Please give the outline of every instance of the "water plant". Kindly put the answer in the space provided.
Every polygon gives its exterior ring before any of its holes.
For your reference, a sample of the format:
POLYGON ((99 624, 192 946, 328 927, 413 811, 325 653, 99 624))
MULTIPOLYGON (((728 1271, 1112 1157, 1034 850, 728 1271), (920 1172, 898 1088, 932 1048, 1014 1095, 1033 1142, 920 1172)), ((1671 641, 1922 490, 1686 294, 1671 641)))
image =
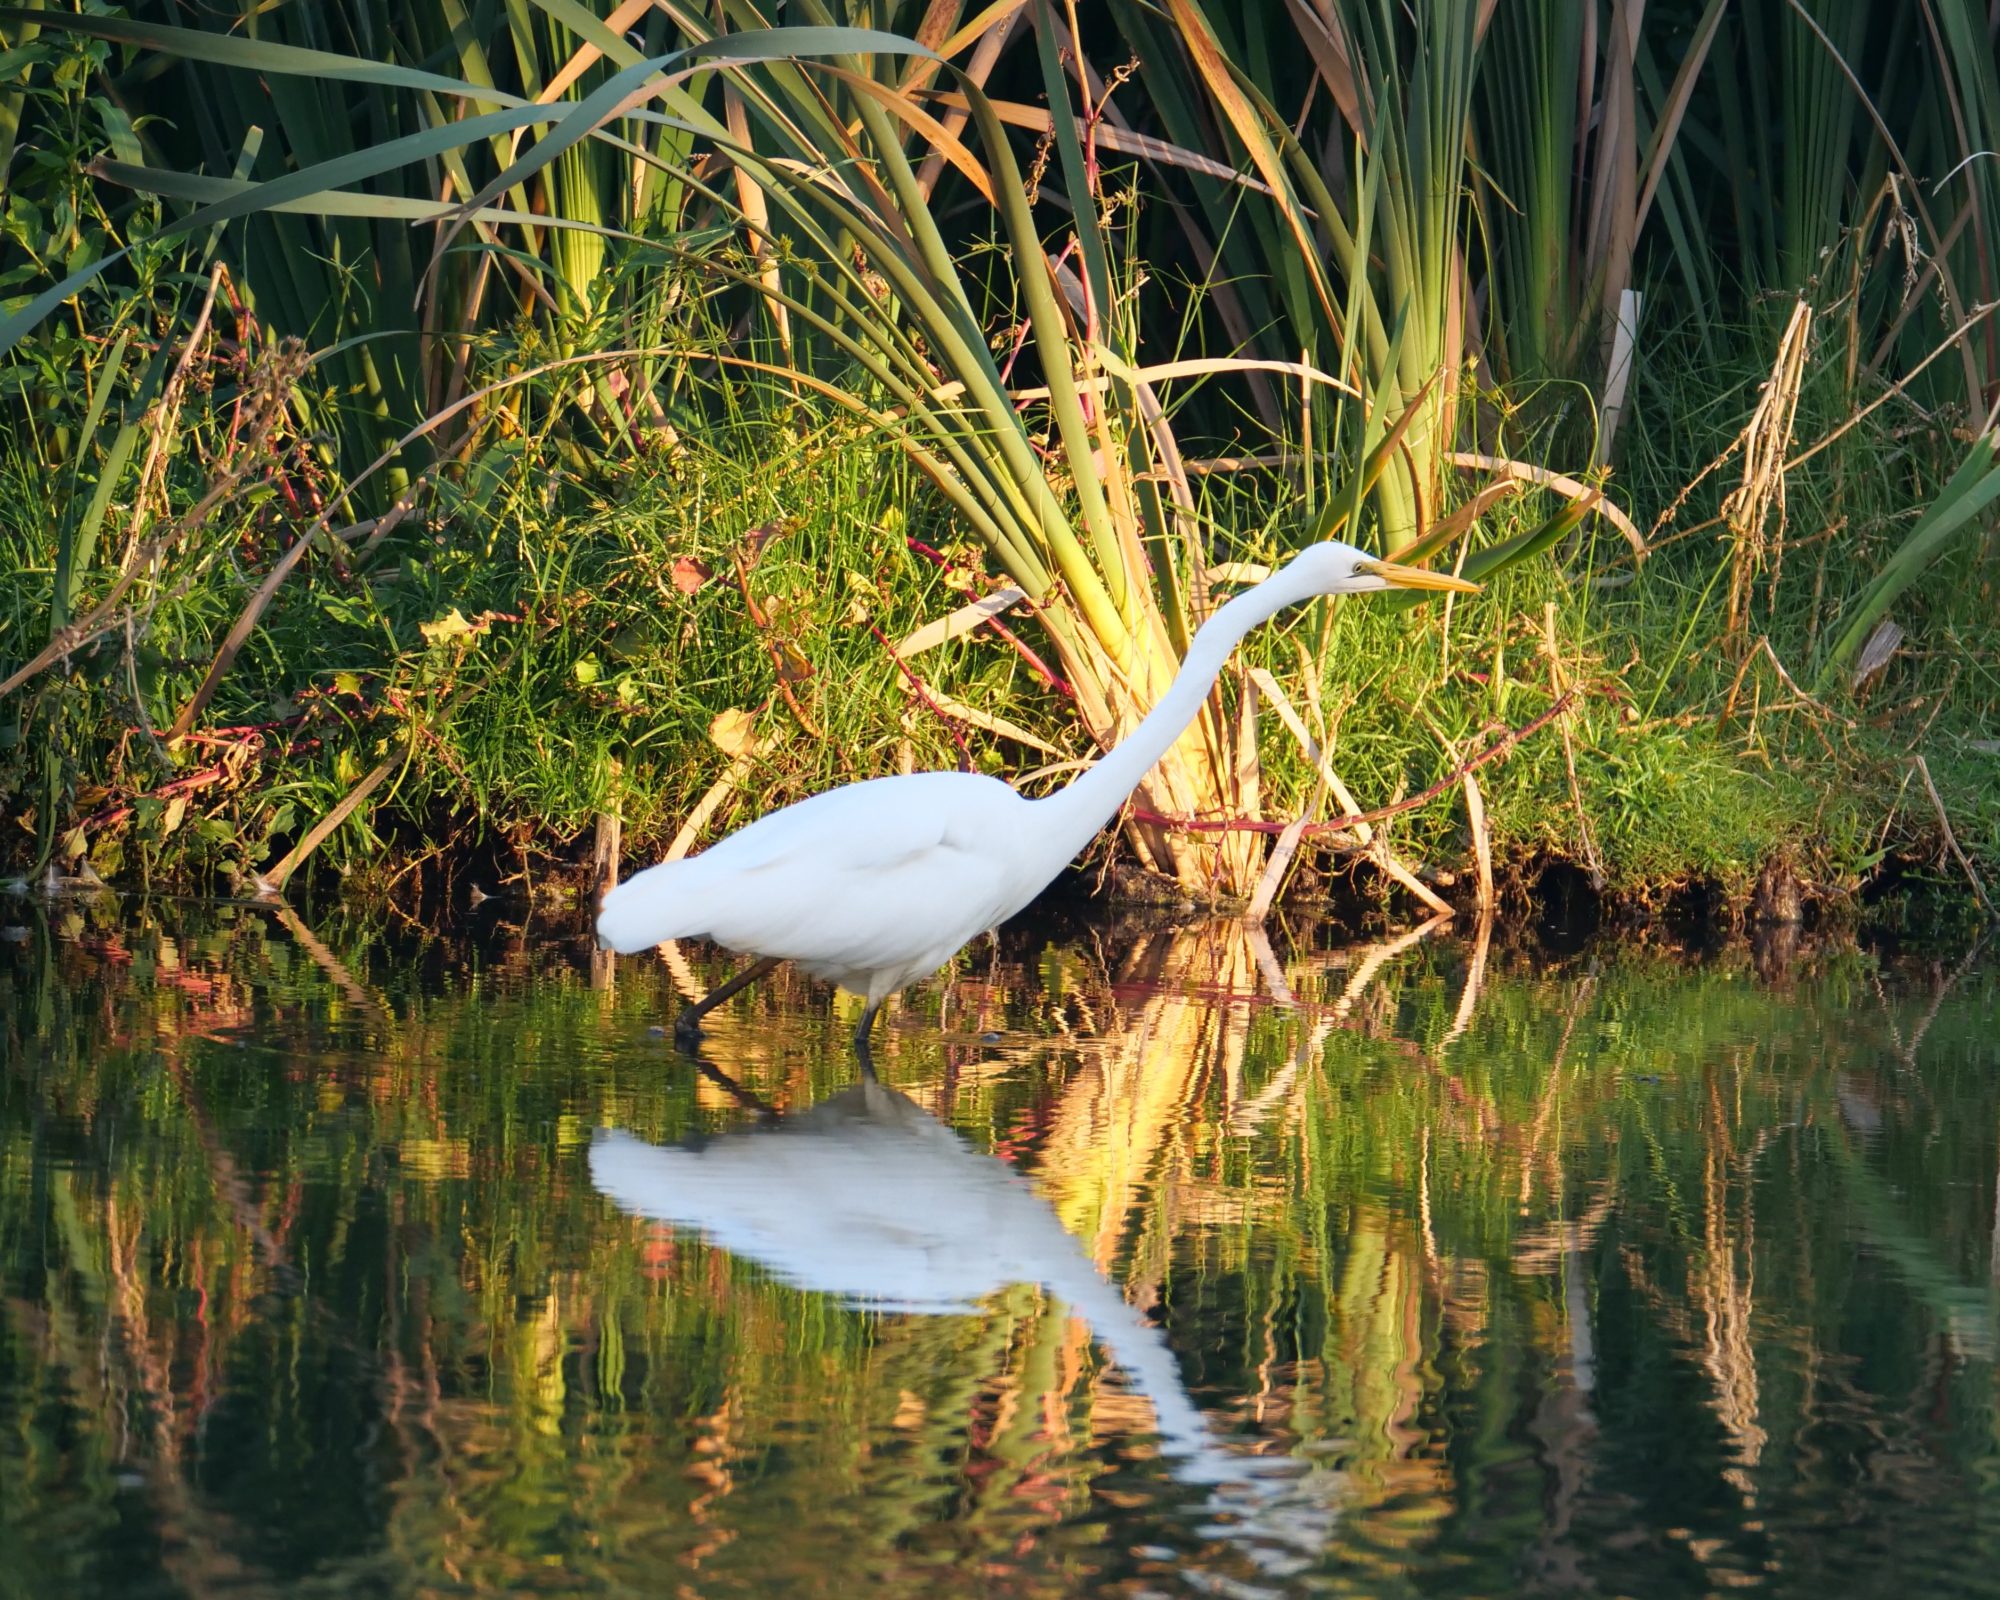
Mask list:
MULTIPOLYGON (((6 275, 13 481, 71 483, 51 518, 33 495, 9 506, 9 805, 41 864, 189 859, 287 876, 308 844, 351 866, 392 826, 423 853, 454 808, 521 842, 539 808, 557 834, 619 810, 639 840, 727 826, 753 780, 782 794, 919 759, 1053 779, 1141 717, 1218 599, 1295 544, 1330 533, 1502 581, 1475 609, 1394 622, 1314 616, 1225 683, 1127 818, 1125 847, 1193 892, 1249 894, 1301 860, 1267 842, 1345 789, 1357 812, 1412 796, 1423 850, 1466 848, 1456 768, 1555 703, 1513 699, 1522 649, 1564 660, 1549 744, 1481 772, 1503 857, 1638 837, 1602 771, 1728 769, 1733 710, 1771 668, 1833 695, 1888 595, 1907 641, 1927 617, 1960 638, 1959 588, 1912 582, 1937 552, 1978 570, 1984 502, 1947 498, 1896 560, 1898 506, 1937 498, 1976 433, 1985 366, 1991 64, 1967 49, 1962 0, 1868 29, 1835 7, 1599 9, 1307 6, 1117 12, 1134 77, 1101 21, 1063 5, 617 9, 531 1, 419 16, 361 6, 243 13, 235 29, 192 27, 146 7, 6 12, 8 130, 18 154, 6 275), (1765 162, 1769 118, 1731 121, 1734 78, 1762 61, 1813 138, 1771 212, 1797 246, 1734 239, 1723 200, 1765 162), (1715 748, 1622 751, 1625 704, 1664 742, 1722 710, 1715 748), (1700 532, 1714 511, 1730 538, 1719 616, 1700 532), (635 601, 647 589, 718 655, 683 649, 635 601), (1384 722, 1351 691, 1389 677, 1410 688, 1384 722), (1805 294, 1806 320, 1772 318, 1757 296, 1780 282, 1805 294), (682 514, 678 493, 727 500, 721 527, 682 514), (184 127, 152 114, 181 92, 203 109, 184 127), (1642 567, 1633 506, 1664 547, 1642 567)), ((1945 806, 1987 831, 1976 769, 1932 749, 1945 806)), ((1813 823, 1788 798, 1757 833, 1702 857, 1730 861, 1813 823)), ((1952 687, 1975 722, 1987 678, 1974 645, 1952 687)), ((1325 828, 1311 837, 1340 861, 1359 837, 1325 828)), ((1932 671, 1907 642, 1891 676, 1932 671)), ((1902 773, 1872 753, 1842 770, 1902 773)))

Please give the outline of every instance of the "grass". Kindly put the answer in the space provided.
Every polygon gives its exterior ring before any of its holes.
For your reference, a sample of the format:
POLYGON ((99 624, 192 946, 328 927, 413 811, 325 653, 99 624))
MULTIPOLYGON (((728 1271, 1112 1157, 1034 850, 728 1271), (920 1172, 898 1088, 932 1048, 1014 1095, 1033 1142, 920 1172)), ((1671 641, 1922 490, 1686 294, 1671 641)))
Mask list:
MULTIPOLYGON (((789 165, 762 178, 796 259, 729 242, 750 201, 695 205, 653 239, 587 237, 594 267, 561 296, 436 324, 424 351, 430 405, 459 394, 359 484, 351 463, 410 425, 355 376, 407 334, 364 318, 323 349, 285 339, 269 254, 218 277, 232 234, 160 235, 179 211, 83 181, 93 156, 132 157, 106 44, 126 23, 74 18, 19 59, 37 98, 9 238, 54 237, 29 191, 72 217, 69 251, 0 262, 18 299, 66 268, 132 253, 31 336, 18 314, 0 459, 0 657, 23 682, 0 699, 0 857, 14 871, 94 869, 136 883, 249 881, 287 868, 331 817, 314 862, 379 889, 477 848, 534 877, 614 811, 634 860, 663 851, 693 815, 696 845, 764 809, 856 777, 962 764, 1045 785, 1145 704, 1196 611, 1204 565, 1274 562, 1316 528, 1380 543, 1398 508, 1364 503, 1368 472, 1396 454, 1195 476, 1168 499, 1154 455, 1245 455, 1366 432, 1324 394, 1252 418, 1250 380, 1117 381, 1118 404, 1024 402, 1009 385, 1221 348, 1209 324, 1241 285, 1171 254, 1144 297, 1156 172, 1087 159, 1060 127, 1040 156, 1074 212, 1083 311, 1013 273, 1048 223, 1002 182, 1005 219, 946 238, 917 176, 828 232, 789 165), (898 663, 892 646, 1012 576, 1047 603, 898 663), (1182 311, 1164 344, 1143 311, 1172 280, 1182 311), (64 656, 31 665, 101 612, 64 656)), ((1439 791, 1382 826, 1391 850, 1441 881, 1464 870, 1473 843, 1458 768, 1519 728, 1536 730, 1476 775, 1504 876, 1523 884, 1551 861, 1580 864, 1615 898, 1646 905, 1701 884, 1735 906, 1774 858, 1839 900, 1890 861, 1960 883, 1918 756, 1972 862, 2000 872, 2000 646, 1986 500, 1995 478, 1952 359, 1915 371, 1935 332, 1919 318, 1882 335, 1888 269, 1854 226, 1829 255, 1796 386, 1766 386, 1783 308, 1733 286, 1718 305, 1679 309, 1651 259, 1624 262, 1653 296, 1623 412, 1612 491, 1659 545, 1642 567, 1607 527, 1503 568, 1473 602, 1408 610, 1380 599, 1309 608, 1261 631, 1223 682, 1197 765, 1214 783, 1165 781, 1150 804, 1275 820, 1337 813, 1285 719, 1264 707, 1250 761, 1234 748, 1247 671, 1269 673, 1363 810, 1439 791), (1734 442, 1763 395, 1797 401, 1781 510, 1745 518, 1734 442), (1902 648, 1857 688, 1846 664, 1879 613, 1904 630, 1902 648), (1863 400, 1881 406, 1815 454, 1863 400)), ((1579 381, 1526 389, 1431 395, 1482 447, 1556 464, 1594 459, 1592 397, 1579 381)), ((1481 519, 1467 571, 1562 532, 1554 494, 1501 499, 1481 519)), ((297 67, 285 44, 177 36, 230 72, 297 67)), ((1242 874, 1255 855, 1141 841, 1156 862, 1242 874)), ((1303 863, 1300 894, 1355 864, 1352 840, 1303 863)), ((1016 67, 1065 96, 1062 63, 1040 48, 1016 67)), ((337 80, 355 88, 392 69, 356 58, 337 80)), ((997 124, 979 146, 1005 177, 997 124)))
MULTIPOLYGON (((1014 776, 1085 755, 1073 719, 1020 653, 985 630, 896 664, 889 647, 998 581, 892 444, 811 403, 736 390, 734 420, 613 467, 572 450, 559 405, 522 401, 518 428, 370 550, 366 537, 305 558, 219 686, 203 724, 221 732, 164 761, 134 724, 164 728, 207 670, 214 643, 277 548, 269 497, 254 494, 165 560, 158 593, 128 667, 123 634, 111 634, 12 698, 1 761, 11 867, 87 857, 101 875, 153 882, 244 879, 264 870, 383 760, 394 775, 321 849, 322 865, 377 886, 476 843, 535 874, 565 856, 601 810, 621 813, 631 860, 659 853, 754 735, 701 838, 828 785, 901 769, 969 765, 1014 776), (945 714, 945 702, 1012 724, 1029 742, 945 714)), ((1587 688, 1565 719, 1577 775, 1572 791, 1561 726, 1546 726, 1478 774, 1501 864, 1523 882, 1552 860, 1598 866, 1613 897, 1646 904, 1698 883, 1739 904, 1762 865, 1776 856, 1839 897, 1891 855, 1933 851, 1937 824, 1908 758, 1926 752, 1962 844, 1989 868, 2000 859, 2000 797, 1978 738, 1996 703, 1993 614, 1972 546, 1948 555, 1902 612, 1912 642, 1858 702, 1811 703, 1718 636, 1725 547, 1712 532, 1669 543, 1627 583, 1615 534, 1562 561, 1516 567, 1449 613, 1357 600, 1276 623, 1248 642, 1240 662, 1268 669, 1306 720, 1326 726, 1335 768, 1364 808, 1428 788, 1501 733, 1533 721, 1572 683, 1587 688), (1324 673, 1310 688, 1301 664, 1325 628, 1324 673)), ((1804 680, 1845 572, 1864 570, 1951 465, 1897 445, 1884 427, 1819 456, 1790 485, 1795 549, 1751 622, 1795 680, 1804 680), (1835 568, 1803 533, 1839 505, 1861 557, 1835 568)), ((42 468, 17 437, 4 463, 0 582, 18 598, 45 591, 60 530, 33 487, 42 468)), ((1270 559, 1302 511, 1271 478, 1213 476, 1204 506, 1218 558, 1270 559)), ((1462 873, 1471 841, 1455 785, 1384 829, 1405 860, 1462 873)), ((1283 821, 1311 802, 1314 776, 1291 732, 1267 710, 1259 728, 1264 814, 1283 821)), ((1721 396, 1708 434, 1687 431, 1630 461, 1635 498, 1687 479, 1740 412, 1721 396)), ((170 497, 186 504, 222 415, 192 416, 170 497)), ((1494 542, 1544 515, 1528 494, 1488 515, 1494 542)), ((1688 396, 1650 396, 1640 387, 1635 434, 1655 406, 1686 416, 1688 396)), ((1683 525, 1711 514, 1724 474, 1682 508, 1683 525)), ((17 599, 9 639, 35 627, 34 607, 17 599)), ((1015 616, 1022 644, 1047 654, 1031 617, 1015 616)), ((1296 886, 1352 863, 1338 851, 1296 886)))

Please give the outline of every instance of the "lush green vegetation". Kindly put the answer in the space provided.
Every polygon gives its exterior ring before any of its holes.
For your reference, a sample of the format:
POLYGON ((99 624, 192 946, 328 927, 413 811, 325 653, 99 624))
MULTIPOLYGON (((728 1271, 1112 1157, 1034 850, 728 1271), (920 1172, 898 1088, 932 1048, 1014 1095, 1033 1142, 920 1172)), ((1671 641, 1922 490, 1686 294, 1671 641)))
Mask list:
POLYGON ((472 843, 531 875, 611 812, 634 854, 692 841, 825 783, 909 766, 967 765, 1052 782, 1144 712, 1214 600, 1304 539, 1329 533, 1489 580, 1466 605, 1321 607, 1265 634, 1144 792, 1116 847, 1196 892, 1246 895, 1267 871, 1274 828, 1437 793, 1379 830, 1324 833, 1292 863, 1303 882, 1384 853, 1442 887, 1471 857, 1464 764, 1525 728, 1476 778, 1503 871, 1567 862, 1639 900, 1705 881, 1735 901, 1774 857, 1837 897, 1891 859, 1957 883, 2000 866, 1993 396, 2000 381, 2000 72, 1973 0, 1772 0, 1576 5, 1322 0, 1310 6, 785 4, 594 6, 555 0, 226 7, 197 29, 173 6, 135 1, 0 9, 0 407, 0 837, 13 864, 141 881, 285 878, 309 856, 381 886, 472 843), (1017 607, 919 651, 931 624, 1006 584, 1017 607))

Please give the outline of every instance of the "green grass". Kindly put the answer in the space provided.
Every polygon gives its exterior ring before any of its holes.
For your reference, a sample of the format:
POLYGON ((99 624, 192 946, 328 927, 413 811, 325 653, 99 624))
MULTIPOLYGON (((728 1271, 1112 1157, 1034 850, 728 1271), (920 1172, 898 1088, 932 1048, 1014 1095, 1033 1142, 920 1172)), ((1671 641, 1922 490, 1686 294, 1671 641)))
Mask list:
MULTIPOLYGON (((833 783, 960 762, 1014 777, 1089 754, 1080 716, 1012 647, 984 631, 919 656, 917 692, 887 646, 1012 573, 1035 590, 1054 573, 1048 618, 1012 617, 1025 645, 1070 672, 1103 727, 1120 660, 1152 660, 1182 631, 1186 558, 1129 394, 1086 419, 1077 396, 1018 410, 997 375, 1028 313, 1024 387, 1093 360, 1041 277, 1014 271, 1031 242, 1074 242, 1109 344, 1130 358, 1308 346, 1298 241, 1227 184, 1109 152, 1100 171, 1064 131, 1047 152, 1069 212, 1029 211, 1000 183, 1009 252, 995 252, 994 210, 905 181, 855 214, 781 164, 765 177, 778 279, 742 250, 736 201, 677 184, 643 207, 617 142, 567 144, 541 198, 637 232, 533 232, 475 311, 467 276, 513 232, 463 235, 412 355, 410 228, 386 192, 243 229, 180 232, 182 205, 109 186, 96 159, 238 171, 265 178, 352 147, 443 115, 398 101, 439 40, 384 33, 377 58, 344 36, 171 36, 195 61, 142 84, 107 42, 131 31, 115 17, 21 27, 0 123, 21 133, 0 256, 6 311, 96 261, 113 269, 22 338, 0 380, 0 667, 10 673, 116 591, 111 626, 0 700, 0 861, 28 873, 85 860, 127 882, 224 882, 265 871, 364 782, 378 782, 315 859, 378 889, 421 862, 481 845, 538 872, 616 809, 633 859, 659 851, 731 766, 730 713, 759 740, 703 837, 833 783), (185 74, 248 96, 189 131, 124 113, 185 74), (1159 202, 1192 181, 1225 265, 1197 270, 1159 202), (284 148, 253 148, 266 93, 290 108, 284 148), (399 474, 416 474, 408 519, 370 531, 399 474), (1120 583, 1159 606, 1156 629, 1111 606, 1120 583), (781 278, 796 327, 786 349, 763 298, 781 278), (1025 735, 954 721, 925 697, 956 701, 1025 735), (345 65, 296 57, 298 43, 359 50, 345 65), (311 538, 262 613, 251 596, 311 538), (239 654, 212 673, 225 636, 255 614, 239 654), (1143 280, 1182 285, 1165 320, 1143 280), (181 370, 204 295, 215 316, 181 370), (912 467, 911 440, 957 463, 912 467)), ((1608 893, 1644 905, 1699 883, 1736 905, 1773 857, 1838 898, 1889 862, 1963 888, 1914 759, 1925 758, 1963 850, 2000 873, 2000 633, 1991 539, 1982 494, 1974 343, 1914 375, 1941 330, 1843 197, 1856 171, 1846 133, 1790 181, 1790 231, 1826 243, 1792 455, 1907 375, 1911 388, 1788 476, 1788 520, 1730 625, 1730 545, 1717 519, 1738 463, 1693 486, 1642 569, 1607 529, 1521 562, 1454 609, 1369 600, 1298 611, 1247 643, 1310 721, 1319 700, 1337 772, 1365 809, 1443 786, 1383 829, 1402 859, 1460 873, 1471 851, 1457 764, 1548 711, 1565 683, 1581 698, 1478 775, 1502 869, 1521 883, 1553 859, 1599 867, 1608 893), (1862 691, 1846 687, 1846 653, 1884 605, 1905 645, 1862 691)), ((1611 495, 1648 525, 1726 448, 1755 406, 1791 297, 1761 298, 1786 251, 1687 230, 1727 195, 1674 155, 1659 205, 1668 238, 1618 235, 1602 270, 1649 292, 1611 495)), ((1271 562, 1350 503, 1354 450, 1302 473, 1197 476, 1188 520, 1205 561, 1271 562)), ((1369 432, 1330 399, 1231 410, 1266 391, 1215 378, 1159 385, 1182 455, 1247 454, 1369 432)), ((1549 352, 1455 399, 1462 437, 1528 461, 1582 463, 1597 435, 1586 381, 1527 388, 1549 352)), ((1537 231, 1462 267, 1506 323, 1521 244, 1571 250, 1563 137, 1514 162, 1537 231)), ((490 59, 457 67, 498 92, 535 89, 571 52, 579 13, 543 0, 490 59)), ((1443 300, 1422 311, 1377 306, 1366 385, 1407 394, 1429 379, 1443 300)), ((1119 102, 1191 148, 1233 148, 1202 107, 1226 77, 1151 73, 1119 102)), ((1267 713, 1258 736, 1265 818, 1332 813, 1291 733, 1267 713)), ((1563 502, 1534 491, 1494 507, 1474 537, 1473 569, 1544 527, 1563 502)), ((755 137, 809 157, 817 103, 787 67, 749 73, 804 119, 755 137)), ((1885 101, 1925 173, 1961 164, 1942 128, 1885 101)), ((1353 496, 1352 539, 1376 545, 1409 509, 1353 496)), ((1368 181, 1354 173, 1358 249, 1411 254, 1395 217, 1367 245, 1368 181)), ((900 136, 866 95, 867 144, 895 180, 900 136)), ((1057 52, 1025 49, 1015 71, 1066 99, 1057 52)), ((1979 221, 1937 254, 1964 281, 1987 240, 1979 221)), ((1287 93, 1283 52, 1245 34, 1246 65, 1287 93)), ((1695 85, 1702 160, 1722 160, 1714 103, 1695 85)), ((991 125, 977 143, 996 173, 1029 155, 991 125)), ((1580 41, 1549 37, 1535 55, 1558 85, 1580 41)), ((1215 733, 1222 779, 1181 794, 1230 793, 1232 719, 1215 733)), ((1967 104, 1985 101, 1988 63, 1965 58, 1967 104)), ((609 37, 592 85, 639 46, 609 37)), ((1377 69, 1400 57, 1393 30, 1372 35, 1377 69)), ((1456 173, 1457 136, 1422 146, 1456 173)), ((482 175, 453 168, 446 191, 472 195, 482 175)), ((1457 218, 1456 177, 1430 198, 1457 218)), ((678 133, 655 158, 693 160, 678 133)))
MULTIPOLYGON (((132 671, 119 633, 15 695, 0 762, 11 867, 70 858, 79 842, 107 878, 215 881, 264 869, 380 761, 407 751, 390 781, 321 850, 321 864, 381 886, 418 857, 482 842, 538 863, 567 856, 600 810, 620 811, 632 860, 659 852, 731 760, 708 736, 719 714, 752 711, 762 751, 709 823, 704 840, 790 799, 857 777, 958 764, 1018 775, 1059 757, 946 718, 914 697, 886 647, 963 599, 911 539, 976 564, 975 547, 891 445, 809 405, 737 390, 729 420, 615 466, 575 452, 552 395, 523 400, 518 432, 496 444, 372 550, 310 555, 279 593, 203 716, 204 728, 268 725, 257 764, 187 793, 184 809, 156 792, 215 762, 216 747, 196 743, 165 765, 134 731, 133 684, 155 729, 170 723, 278 541, 268 498, 252 497, 167 557, 158 590, 188 592, 147 612, 132 671), (737 575, 754 530, 772 530, 746 571, 764 626, 752 622, 737 575), (77 837, 78 824, 124 804, 131 816, 77 837), (799 666, 781 694, 772 645, 799 666)), ((1724 719, 1740 661, 1718 638, 1721 546, 1711 534, 1669 544, 1624 588, 1593 583, 1625 547, 1613 534, 1571 558, 1515 569, 1451 613, 1354 600, 1273 624, 1245 646, 1306 713, 1301 659, 1326 629, 1320 692, 1339 774, 1367 808, 1428 788, 1471 754, 1554 703, 1543 618, 1553 605, 1564 681, 1586 686, 1570 714, 1581 816, 1554 724, 1478 772, 1501 864, 1525 877, 1552 859, 1584 863, 1586 827, 1611 895, 1643 903, 1698 882, 1738 900, 1773 855, 1843 895, 1890 853, 1935 851, 1936 816, 1908 779, 1910 752, 1926 752, 1963 845, 1989 866, 2000 859, 2000 809, 1990 757, 1971 747, 1995 707, 1995 634, 1972 549, 1947 556, 1902 611, 1914 642, 1858 704, 1805 705, 1754 659, 1724 719)), ((1861 430, 1794 477, 1794 537, 1838 498, 1852 527, 1851 549, 1826 541, 1790 553, 1773 602, 1752 620, 1796 679, 1807 678, 1818 624, 1896 541, 1898 493, 1915 502, 1950 469, 1861 430)), ((1017 724, 1068 759, 1085 749, 1064 704, 1005 643, 980 633, 914 659, 929 690, 1017 724)), ((25 656, 61 532, 47 499, 31 492, 41 468, 17 437, 0 506, 8 655, 25 656)), ((1204 508, 1217 558, 1269 559, 1303 513, 1278 484, 1215 477, 1204 508)), ((1384 829, 1404 858, 1459 873, 1470 860, 1465 807, 1457 785, 1384 829)), ((1291 734, 1268 712, 1260 729, 1267 816, 1285 820, 1308 801, 1313 778, 1291 734)), ((1630 464, 1637 509, 1726 439, 1732 408, 1719 399, 1712 440, 1690 431, 1630 464)), ((1489 541, 1535 525, 1546 511, 1528 494, 1489 515, 1489 541)), ((211 416, 192 417, 174 498, 188 500, 211 416)), ((1015 617, 1023 641, 1048 655, 1032 618, 1015 617)), ((1709 515, 1698 492, 1682 523, 1709 515)))

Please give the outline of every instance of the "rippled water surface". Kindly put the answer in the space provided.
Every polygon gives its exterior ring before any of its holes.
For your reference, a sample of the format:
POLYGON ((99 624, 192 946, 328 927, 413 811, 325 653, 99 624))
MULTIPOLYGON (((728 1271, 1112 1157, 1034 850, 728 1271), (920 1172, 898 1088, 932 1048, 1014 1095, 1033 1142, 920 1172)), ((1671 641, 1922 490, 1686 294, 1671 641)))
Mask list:
POLYGON ((461 939, 245 906, 12 906, 0 940, 0 1595, 1228 1596, 1991 1592, 2000 1585, 2000 1457, 1994 1384, 2000 974, 1989 961, 1825 950, 1790 961, 1477 948, 1442 932, 1275 956, 1232 931, 1008 940, 910 997, 882 1031, 879 1086, 862 1086, 824 992, 781 977, 718 1015, 699 1067, 656 1036, 684 990, 720 973, 701 950, 606 964, 566 930, 493 917, 461 939))

